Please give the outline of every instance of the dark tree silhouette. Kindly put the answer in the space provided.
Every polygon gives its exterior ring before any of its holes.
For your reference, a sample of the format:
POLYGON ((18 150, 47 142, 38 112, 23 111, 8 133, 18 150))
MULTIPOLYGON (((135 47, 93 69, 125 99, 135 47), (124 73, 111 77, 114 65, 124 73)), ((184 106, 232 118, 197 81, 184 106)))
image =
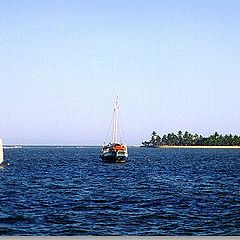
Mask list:
POLYGON ((183 132, 179 130, 177 134, 171 133, 165 134, 161 137, 158 135, 156 131, 152 131, 151 137, 150 141, 146 141, 142 142, 142 145, 148 147, 156 147, 165 145, 180 146, 240 146, 240 136, 230 134, 228 135, 223 135, 216 132, 208 137, 203 137, 203 136, 196 133, 194 135, 190 133, 187 131, 183 132))

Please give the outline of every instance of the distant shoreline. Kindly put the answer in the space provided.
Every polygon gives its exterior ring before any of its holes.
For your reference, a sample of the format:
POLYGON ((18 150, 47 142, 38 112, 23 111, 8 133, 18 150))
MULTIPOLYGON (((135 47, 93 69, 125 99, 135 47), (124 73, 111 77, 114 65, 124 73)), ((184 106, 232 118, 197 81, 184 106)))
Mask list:
POLYGON ((229 149, 235 149, 239 148, 240 150, 240 146, 180 146, 168 145, 164 145, 162 146, 153 146, 155 147, 142 146, 140 147, 153 148, 206 148, 204 149, 211 148, 219 148, 224 149, 222 148, 229 149))

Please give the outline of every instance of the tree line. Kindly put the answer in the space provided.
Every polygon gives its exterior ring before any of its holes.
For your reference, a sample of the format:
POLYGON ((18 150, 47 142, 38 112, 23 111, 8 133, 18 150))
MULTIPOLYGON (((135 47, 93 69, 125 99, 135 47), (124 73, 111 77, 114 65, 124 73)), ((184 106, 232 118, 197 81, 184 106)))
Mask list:
POLYGON ((192 134, 187 131, 183 132, 179 130, 177 134, 171 133, 165 134, 161 137, 156 133, 158 132, 153 131, 151 135, 151 140, 142 142, 142 145, 146 147, 156 147, 165 145, 178 146, 240 146, 240 136, 230 134, 228 135, 223 135, 216 132, 208 137, 204 137, 201 135, 196 134, 192 134))

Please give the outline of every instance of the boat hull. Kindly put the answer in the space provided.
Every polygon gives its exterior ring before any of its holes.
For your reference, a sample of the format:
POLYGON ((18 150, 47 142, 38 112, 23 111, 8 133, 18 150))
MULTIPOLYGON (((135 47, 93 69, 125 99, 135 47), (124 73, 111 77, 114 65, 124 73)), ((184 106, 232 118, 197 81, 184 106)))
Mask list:
POLYGON ((127 154, 119 154, 115 151, 109 151, 111 152, 107 151, 109 152, 102 152, 99 157, 103 160, 109 162, 125 162, 127 159, 127 154))

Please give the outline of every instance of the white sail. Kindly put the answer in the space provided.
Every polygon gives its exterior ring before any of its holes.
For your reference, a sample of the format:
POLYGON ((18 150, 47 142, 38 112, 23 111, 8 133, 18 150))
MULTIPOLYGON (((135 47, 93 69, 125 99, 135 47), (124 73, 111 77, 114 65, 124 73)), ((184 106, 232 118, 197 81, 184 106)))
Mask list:
POLYGON ((2 139, 0 139, 0 165, 3 161, 3 148, 2 139))

